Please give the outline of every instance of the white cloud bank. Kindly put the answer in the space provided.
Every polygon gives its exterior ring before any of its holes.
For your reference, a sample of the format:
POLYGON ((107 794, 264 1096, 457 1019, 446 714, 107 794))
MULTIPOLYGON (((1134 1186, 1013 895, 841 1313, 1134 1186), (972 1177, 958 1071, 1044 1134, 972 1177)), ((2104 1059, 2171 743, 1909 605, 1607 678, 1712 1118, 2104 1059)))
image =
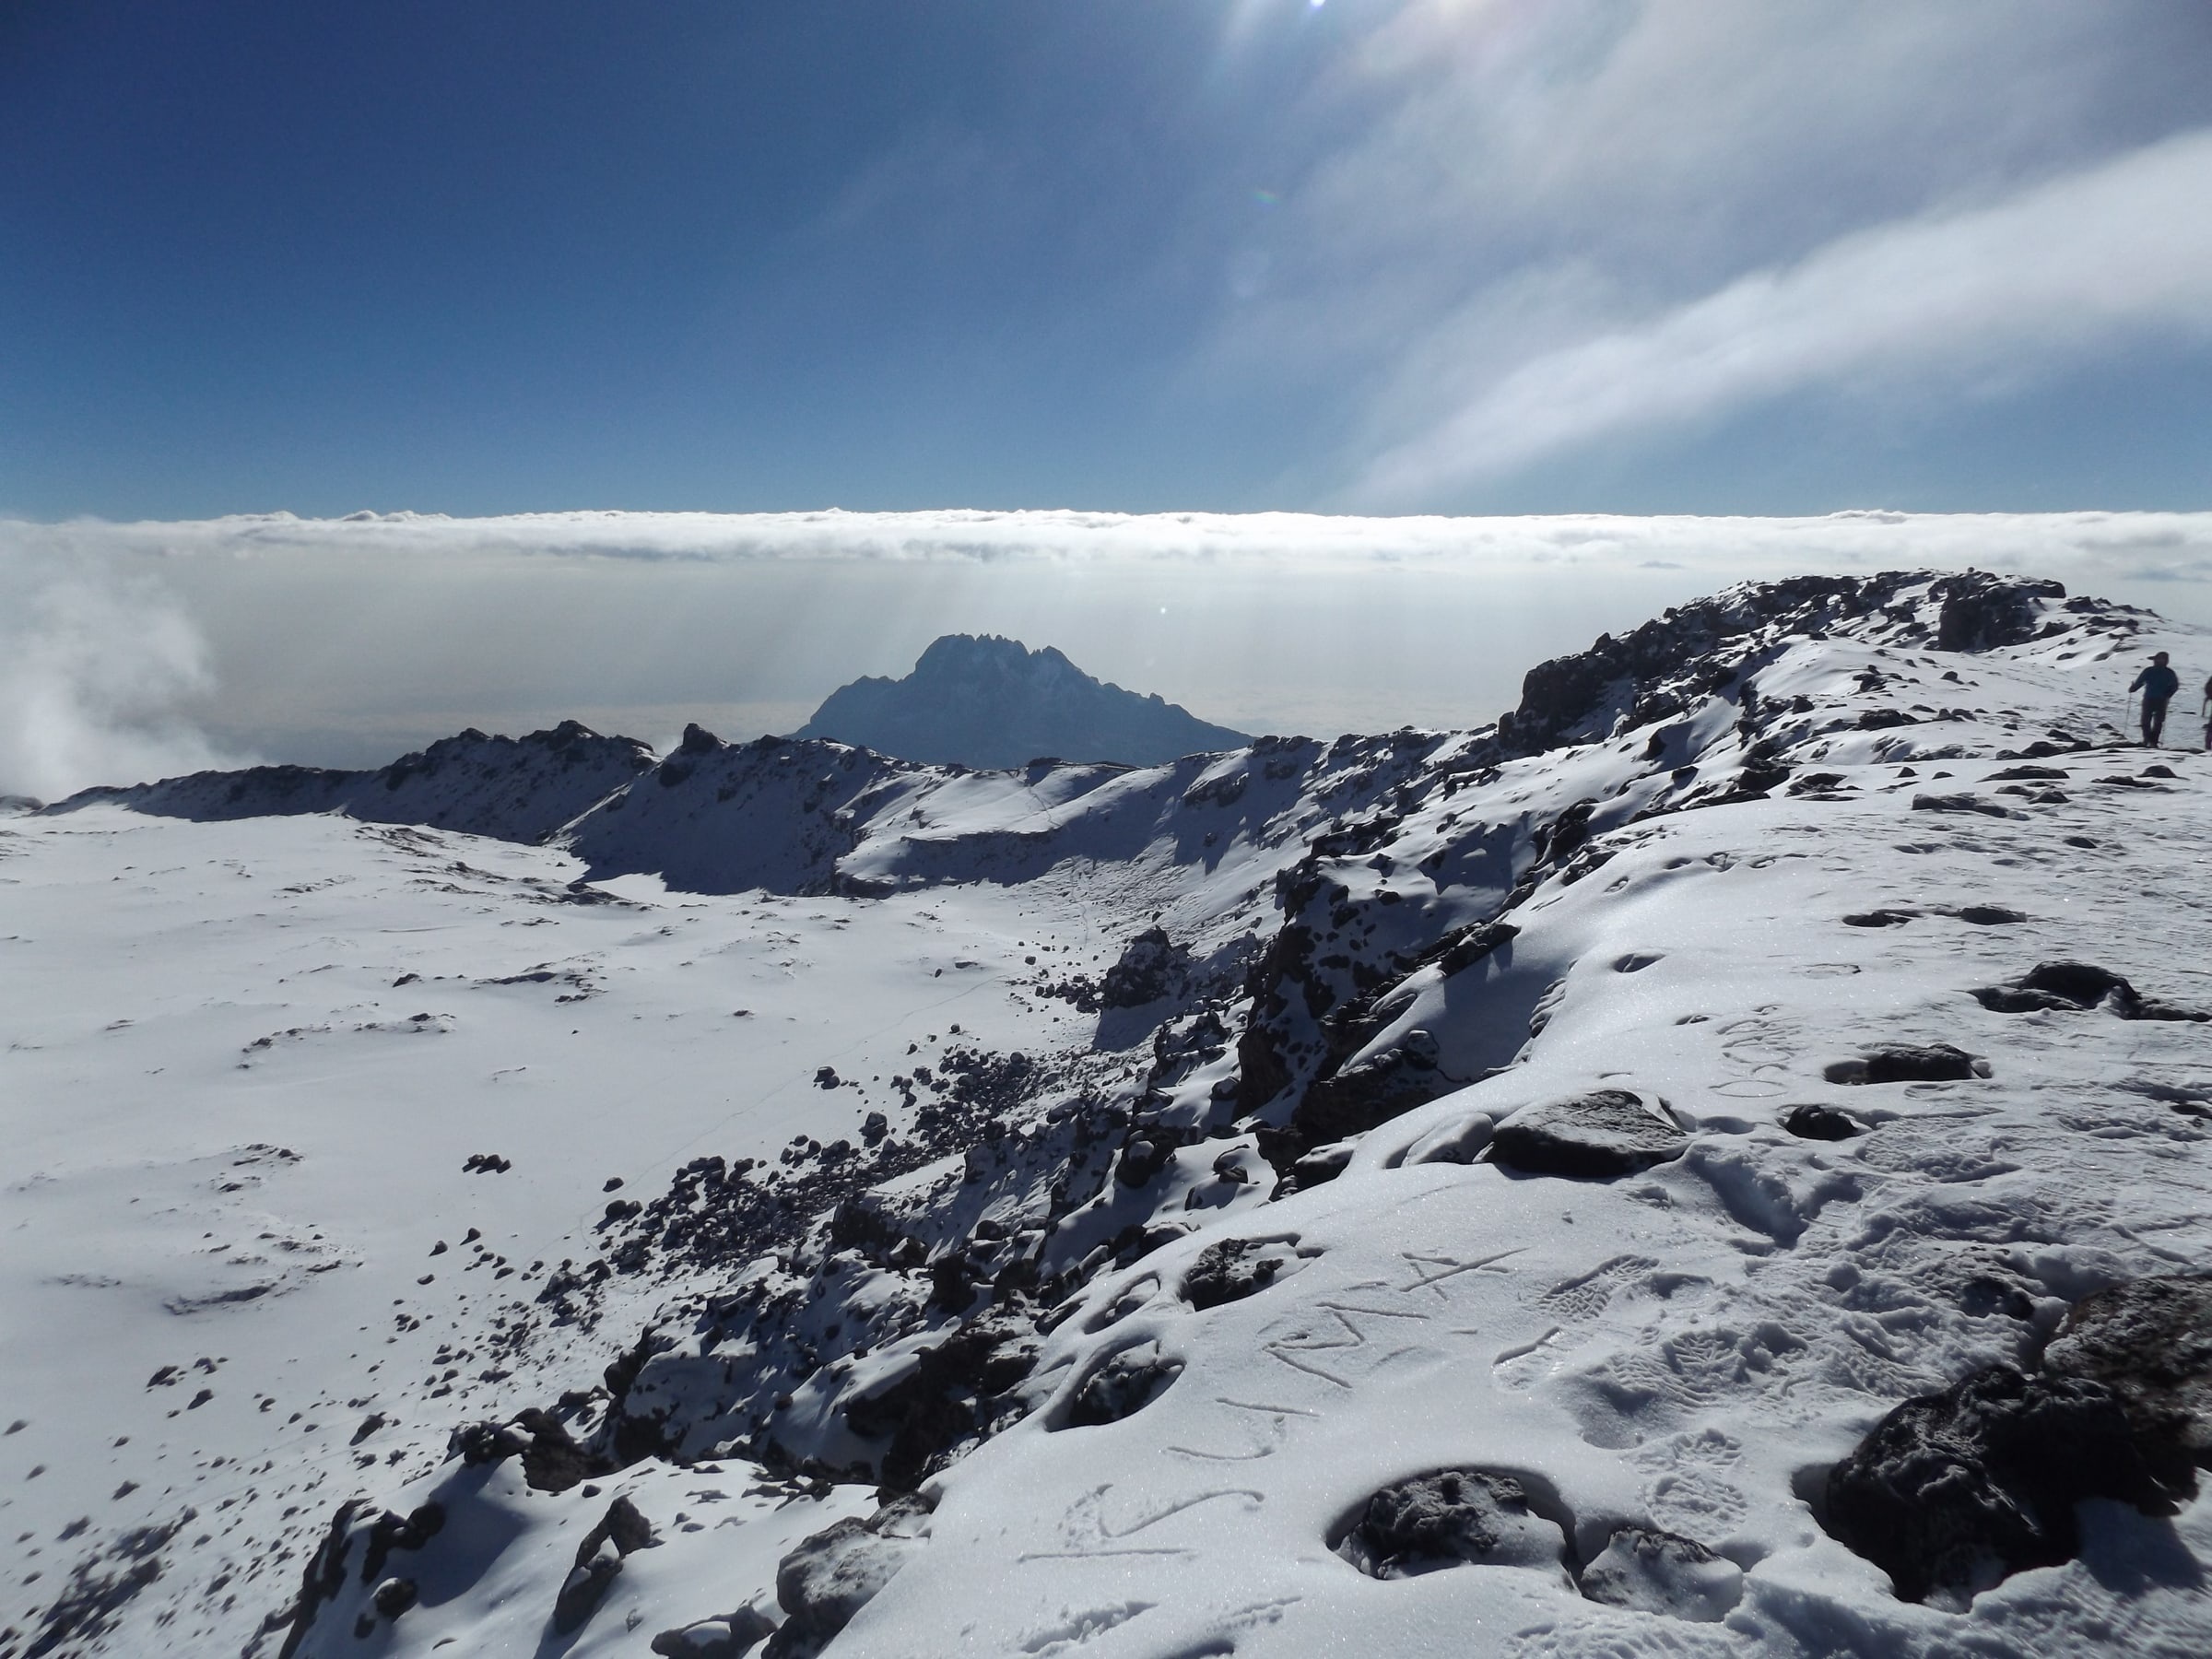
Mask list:
POLYGON ((2073 587, 2212 624, 2212 513, 1917 514, 1867 512, 1804 519, 1353 517, 949 511, 888 514, 546 513, 472 520, 408 513, 320 521, 275 514, 191 523, 0 524, 0 601, 11 594, 0 684, 0 790, 50 796, 89 782, 124 782, 210 763, 222 747, 326 765, 375 765, 467 724, 516 734, 571 717, 665 743, 694 718, 731 738, 795 728, 830 689, 863 674, 902 674, 938 633, 994 632, 1063 649, 1086 670, 1243 730, 1314 733, 1479 724, 1513 702, 1527 667, 1731 582, 1817 571, 1971 566, 2058 577, 2073 587))
POLYGON ((50 799, 98 782, 168 775, 235 761, 190 724, 185 707, 212 689, 206 642, 172 595, 147 576, 120 577, 98 559, 64 565, 18 558, 0 566, 0 794, 50 799))
POLYGON ((2184 135, 2023 192, 1993 207, 1915 218, 1843 236, 1790 266, 1759 271, 1640 324, 1550 351, 1504 375, 1438 426, 1375 458, 1352 493, 1368 501, 1418 500, 1618 435, 1700 421, 1814 385, 1872 387, 1975 378, 2017 382, 2158 335, 2212 336, 2212 129, 2184 135))

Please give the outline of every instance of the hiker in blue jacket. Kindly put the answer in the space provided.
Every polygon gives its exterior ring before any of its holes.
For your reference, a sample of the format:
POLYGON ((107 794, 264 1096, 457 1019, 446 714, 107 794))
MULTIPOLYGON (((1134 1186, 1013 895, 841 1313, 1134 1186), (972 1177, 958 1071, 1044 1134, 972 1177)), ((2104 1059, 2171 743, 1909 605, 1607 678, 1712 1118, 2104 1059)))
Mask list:
POLYGON ((2179 677, 2168 665, 2168 653, 2160 651, 2153 654, 2150 665, 2145 667, 2127 688, 2132 692, 2140 689, 2142 696, 2141 724, 2144 746, 2159 747, 2169 703, 2179 688, 2179 677))

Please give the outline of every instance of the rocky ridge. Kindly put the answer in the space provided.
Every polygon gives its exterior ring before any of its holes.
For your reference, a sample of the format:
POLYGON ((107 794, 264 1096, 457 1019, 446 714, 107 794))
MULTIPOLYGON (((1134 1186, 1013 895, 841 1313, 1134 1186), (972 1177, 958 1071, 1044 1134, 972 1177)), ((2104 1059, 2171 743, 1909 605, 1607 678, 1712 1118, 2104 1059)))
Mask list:
MULTIPOLYGON (((1862 815, 1943 778, 1961 817, 2014 837, 1991 854, 1968 829, 1901 848, 1934 868, 1948 847, 2017 864, 2083 792, 2170 788, 2171 766, 2117 772, 2112 731, 2023 688, 2057 688, 2153 625, 2142 614, 2006 578, 1904 573, 1739 588, 1530 672, 1518 707, 1477 732, 1260 742, 1148 770, 1040 766, 1000 775, 949 773, 814 739, 724 746, 701 732, 560 830, 595 878, 643 869, 689 891, 786 890, 847 899, 1078 871, 1087 902, 1143 888, 1170 919, 1134 931, 1116 971, 1089 982, 1036 971, 1035 990, 1097 1011, 1090 1048, 1039 1055, 959 1048, 893 1079, 903 1106, 853 1141, 800 1142, 776 1169, 701 1157, 662 1194, 608 1202, 588 1257, 563 1263, 537 1293, 512 1362, 597 1329, 611 1285, 655 1286, 665 1301, 590 1391, 457 1430, 450 1471, 383 1509, 341 1512, 283 1630, 282 1653, 341 1653, 357 1630, 401 1641, 418 1617, 382 1563, 444 1546, 399 1532, 400 1504, 457 1503, 492 1470, 556 1495, 649 1468, 753 1467, 760 1480, 878 1490, 879 1503, 788 1550, 773 1594, 726 1614, 673 1607, 654 1653, 895 1650, 891 1616, 854 1623, 879 1594, 916 1618, 990 1567, 989 1529, 938 1521, 966 1473, 1142 1418, 1186 1425, 1210 1358, 1187 1347, 1196 1315, 1246 1321, 1221 1337, 1352 1389, 1327 1355, 1362 1343, 1352 1291, 1436 1247, 1353 1206, 1362 1182, 1398 1169, 1442 1204, 1479 1170, 1555 1271, 1528 1267, 1552 1332, 1492 1359, 1508 1415, 1526 1359, 1618 1298, 1652 1309, 1625 1355, 1551 1382, 1591 1447, 1700 1444, 1700 1395, 1649 1373, 1709 1362, 1751 1376, 1844 1375, 1862 1400, 1819 1430, 1834 1454, 1757 1502, 1799 1513, 1878 1567, 1900 1602, 1966 1613, 2011 1574, 2075 1559, 2074 1503, 2100 1495, 2155 1517, 2190 1502, 2206 1440, 2203 1281, 2165 1276, 2099 1220, 2064 1232, 2030 1175, 1984 1217, 1912 1180, 1912 1090, 1971 1090, 1992 1077, 1992 1043, 1867 1038, 1805 1082, 1771 1059, 1693 1100, 1660 1077, 1591 1071, 1577 1045, 1615 1018, 1612 986, 1666 982, 1668 948, 1599 950, 1615 919, 1674 884, 1745 866, 1740 813, 1783 830, 1833 807, 1862 815), (1579 1268, 1556 1218, 1531 1232, 1551 1190, 1671 1244, 1579 1268), (1829 1276, 1759 1286, 1808 1256, 1803 1243, 1864 1203, 1867 1218, 1829 1276), (1728 1290, 1735 1310, 1677 1314, 1667 1274, 1728 1290), (1349 1338, 1263 1323, 1287 1295, 1342 1324, 1349 1338), (1851 1323, 1909 1304, 1925 1357, 1851 1323), (1714 1250, 1674 1213, 1711 1213, 1740 1241, 1714 1250), (1637 1388, 1673 1441, 1623 1425, 1637 1388), (1793 1296, 1844 1326, 1841 1339, 1789 1311, 1793 1296), (2077 1470, 2049 1447, 2100 1446, 2077 1470), (1751 1108, 1796 1087, 1829 1098, 1751 1108)), ((1757 1651, 1812 1651, 1728 1505, 1632 1499, 1596 1472, 1459 1462, 1373 1481, 1327 1546, 1369 1577, 1504 1566, 1588 1604, 1734 1629, 1757 1651)), ((2097 965, 2053 957, 1954 993, 1980 1021, 2141 1021, 2183 1032, 2202 1011, 2097 965)), ((1938 924, 1998 938, 2030 921, 2018 909, 1921 902, 1841 914, 1835 925, 1867 939, 1938 924)), ((2141 1135, 2194 1144, 2202 1091, 2147 1081, 2141 1135)), ((572 1571, 603 1585, 628 1564, 609 1516, 607 1538, 572 1571)), ((1779 1003, 1729 1029, 1776 1053, 1779 1003)), ((1906 1652, 1941 1639, 1907 1618, 1889 1636, 1906 1652)))

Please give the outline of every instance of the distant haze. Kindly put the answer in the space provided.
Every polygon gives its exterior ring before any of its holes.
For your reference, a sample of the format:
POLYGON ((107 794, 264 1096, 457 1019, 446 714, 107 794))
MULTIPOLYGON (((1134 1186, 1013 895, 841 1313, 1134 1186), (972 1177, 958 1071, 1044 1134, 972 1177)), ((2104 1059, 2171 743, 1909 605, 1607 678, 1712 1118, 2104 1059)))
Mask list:
POLYGON ((1806 571, 1974 566, 2041 574, 2187 620, 2212 622, 2212 512, 1927 516, 1870 512, 1812 519, 1560 517, 1485 519, 936 512, 757 515, 564 513, 469 520, 405 514, 317 521, 281 515, 173 524, 0 523, 0 790, 45 796, 237 759, 373 765, 467 725, 516 735, 571 717, 665 747, 693 719, 731 738, 797 729, 830 690, 863 675, 902 677, 940 633, 996 633, 1060 649, 1086 672, 1242 731, 1312 734, 1482 724, 1515 700, 1526 667, 1736 580, 1806 571))

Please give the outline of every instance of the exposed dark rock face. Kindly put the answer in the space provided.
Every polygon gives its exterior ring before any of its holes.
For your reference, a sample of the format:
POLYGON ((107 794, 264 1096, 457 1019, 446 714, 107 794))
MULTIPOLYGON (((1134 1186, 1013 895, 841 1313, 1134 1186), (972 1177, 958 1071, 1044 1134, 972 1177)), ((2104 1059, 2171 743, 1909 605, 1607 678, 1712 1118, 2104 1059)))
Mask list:
POLYGON ((1099 989, 1099 1003, 1108 1008, 1138 1007, 1181 993, 1188 982, 1190 971, 1189 948, 1172 942, 1165 930, 1155 926, 1137 935, 1104 975, 1099 989))
POLYGON ((421 1504, 405 1517, 389 1511, 383 1512, 371 1526, 360 1577, 364 1583, 375 1579, 382 1573, 393 1550, 418 1551, 443 1528, 445 1518, 444 1507, 434 1501, 421 1504))
POLYGON ((2047 1347, 2043 1360, 2049 1371, 2099 1382, 2112 1391, 2139 1439, 2154 1449, 2154 1457, 2184 1457, 2212 1467, 2212 1276, 2183 1276, 2138 1279, 2088 1297, 2075 1304, 2061 1333, 2047 1347))
POLYGON ((1944 579, 1936 585, 1942 598, 1935 645, 1939 651, 1977 652, 2025 642, 2036 637, 2041 625, 2036 601, 2065 599, 2065 586, 2054 581, 2030 581, 1973 571, 1944 579))
POLYGON ((1248 741, 1246 735, 1197 719, 1181 707, 1091 678, 1051 646, 1035 651, 1004 638, 948 635, 933 641, 904 679, 865 677, 833 691, 797 735, 800 738, 832 738, 911 760, 994 770, 1016 770, 1040 757, 1151 766, 1189 754, 1232 749, 1248 741))
POLYGON ((573 1632, 588 1620, 620 1571, 624 1558, 656 1543, 650 1524, 626 1496, 614 1498, 601 1522, 579 1543, 572 1568, 557 1598, 551 1626, 559 1633, 573 1632))
POLYGON ((1628 1525, 1616 1531, 1605 1548, 1580 1574, 1580 1588, 1588 1599, 1611 1606, 1700 1622, 1718 1622, 1742 1598, 1742 1570, 1693 1540, 1669 1532, 1628 1525))
POLYGON ((1437 1041, 1429 1031, 1412 1030, 1396 1047, 1313 1083, 1292 1115, 1291 1126, 1305 1145, 1321 1145, 1370 1130, 1462 1085, 1441 1068, 1437 1041))
POLYGON ((650 1644, 651 1651, 668 1659, 737 1659, 775 1630, 775 1623, 757 1608, 747 1605, 730 1614, 657 1633, 650 1644))
MULTIPOLYGON (((1749 636, 1766 629, 1810 634, 1853 619, 1900 609, 1915 641, 1943 650, 1983 650, 2036 637, 2042 625, 2039 606, 2065 598, 2061 584, 1977 572, 1929 578, 1924 572, 1891 572, 1869 577, 1805 577, 1738 590, 1670 610, 1619 640, 1604 635, 1586 652, 1540 664, 1524 677, 1521 703, 1499 722, 1499 740, 1508 753, 1525 754, 1602 734, 1617 715, 1626 714, 1638 725, 1686 712, 1694 700, 1726 687, 1751 665, 1749 636), (1907 592, 1923 588, 1938 607, 1931 628, 1903 599, 1907 592)), ((1914 717, 1900 711, 1868 711, 1879 724, 1913 724, 1914 717)))
POLYGON ((2007 985, 1977 988, 1971 994, 1986 1008, 1995 1012, 2083 1011, 2101 1006, 2121 1018, 2195 1022, 2212 1020, 2212 1015, 2144 996, 2124 978, 2092 964, 2064 961, 2041 964, 2007 985))
POLYGON ((2061 1563, 2079 1552, 2075 1504, 2087 1497, 2114 1498, 2153 1513, 2168 1513, 2193 1479, 2185 1461, 2147 1457, 2116 1395, 2101 1383, 2074 1377, 2030 1377, 2001 1364, 1971 1373, 1943 1393, 1907 1400, 1885 1418, 1853 1453, 1830 1470, 1826 1489, 1827 1526, 1840 1540, 1888 1572, 1900 1598, 1959 1607, 2016 1571, 2061 1563))
POLYGON ((1567 1550, 1561 1527, 1531 1511, 1522 1484, 1510 1477, 1472 1469, 1448 1469, 1398 1482, 1378 1490, 1366 1503, 1357 1523, 1335 1547, 1337 1553, 1372 1578, 1395 1579, 1466 1564, 1559 1567, 1567 1550))
POLYGON ((1489 1150, 1491 1160, 1526 1174, 1606 1179, 1635 1172, 1681 1155, 1688 1139, 1663 1106, 1628 1089, 1604 1088, 1523 1108, 1496 1126, 1489 1150))
POLYGON ((2011 818, 2018 815, 2002 804, 1964 793, 1941 794, 1915 794, 1911 804, 1912 810, 1951 813, 1970 813, 2000 818, 2011 818))
POLYGON ((1789 1133, 1801 1138, 1830 1142, 1850 1139, 1865 1133, 1865 1125, 1841 1112, 1818 1103, 1803 1103, 1786 1109, 1780 1120, 1782 1126, 1789 1133))
POLYGON ((1162 1357, 1156 1342, 1117 1350, 1088 1376, 1070 1399, 1065 1422, 1067 1427, 1102 1426, 1131 1417, 1165 1393, 1182 1372, 1182 1361, 1162 1357))
POLYGON ((1991 1075, 1988 1062, 1949 1044, 1938 1043, 1921 1046, 1897 1045, 1873 1051, 1859 1059, 1835 1063, 1825 1068, 1828 1081, 1848 1085, 1877 1085, 1905 1082, 1968 1080, 1991 1075))
POLYGON ((1033 1318, 1017 1307, 993 1310, 959 1328, 942 1342, 921 1352, 914 1371, 890 1388, 847 1403, 843 1413, 855 1433, 870 1439, 888 1438, 878 1469, 884 1486, 909 1491, 957 1453, 1022 1413, 1022 1406, 1005 1396, 1030 1374, 1038 1349, 1033 1318))
POLYGON ((929 1506, 917 1497, 896 1498, 866 1521, 849 1517, 809 1537, 780 1562, 776 1582, 778 1601, 788 1617, 763 1649, 764 1659, 814 1659, 923 1546, 927 1535, 929 1506))
POLYGON ((1296 1258, 1288 1245, 1231 1238, 1203 1250, 1183 1277, 1182 1295, 1194 1309, 1205 1310, 1253 1295, 1274 1283, 1296 1258))

